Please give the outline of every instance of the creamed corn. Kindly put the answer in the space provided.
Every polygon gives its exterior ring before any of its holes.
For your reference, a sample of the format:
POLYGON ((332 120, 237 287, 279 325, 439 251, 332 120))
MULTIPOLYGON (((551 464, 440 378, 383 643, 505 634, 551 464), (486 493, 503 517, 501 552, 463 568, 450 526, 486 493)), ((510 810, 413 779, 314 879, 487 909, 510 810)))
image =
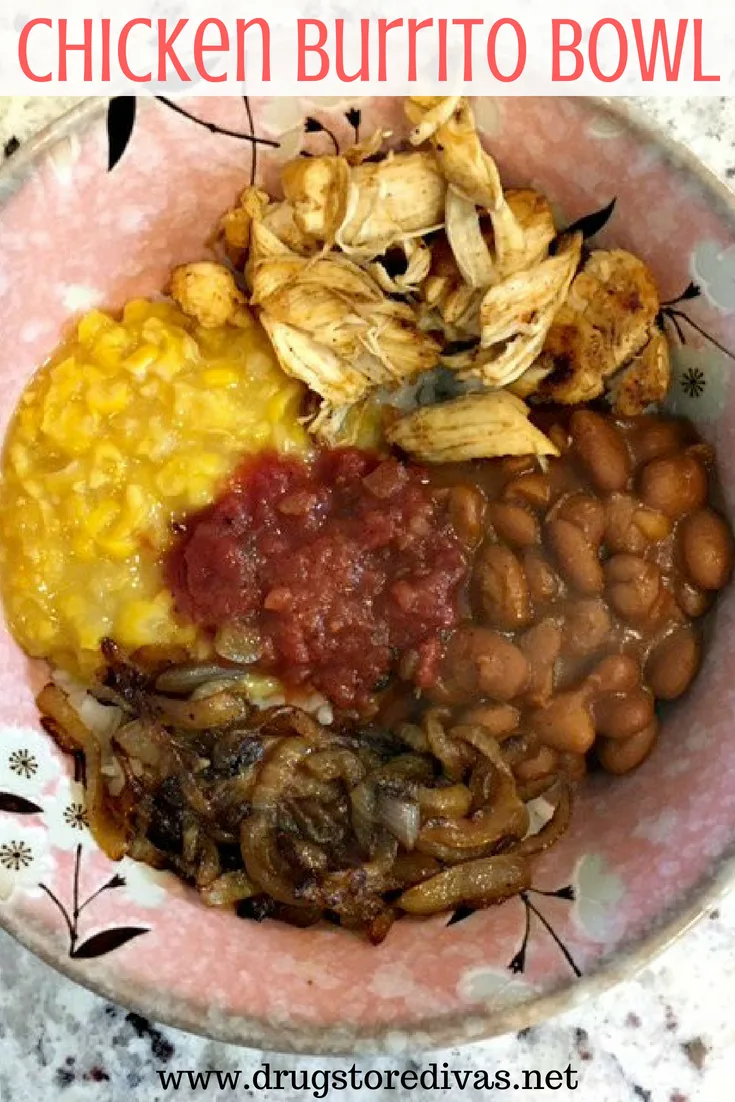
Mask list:
POLYGON ((307 449, 309 440, 297 419, 302 387, 281 372, 260 327, 202 329, 170 303, 136 300, 127 304, 120 322, 104 312, 92 311, 78 323, 75 338, 63 345, 31 381, 22 398, 7 437, 0 490, 0 562, 6 614, 13 634, 26 653, 47 658, 75 672, 88 672, 97 662, 100 639, 107 634, 127 648, 153 643, 198 645, 194 628, 177 620, 161 572, 162 551, 171 540, 173 522, 211 502, 245 453, 271 447, 287 453, 307 449))

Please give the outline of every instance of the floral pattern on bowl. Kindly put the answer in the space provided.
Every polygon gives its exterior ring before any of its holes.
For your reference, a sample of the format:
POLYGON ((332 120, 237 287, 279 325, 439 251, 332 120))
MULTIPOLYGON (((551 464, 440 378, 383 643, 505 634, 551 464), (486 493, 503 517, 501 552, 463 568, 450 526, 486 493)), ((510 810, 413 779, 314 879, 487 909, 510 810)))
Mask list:
MULTIPOLYGON (((4 628, 0 636, 0 923, 46 960, 113 999, 195 1032, 274 1049, 326 1052, 423 1047, 465 1041, 530 1024, 629 973, 686 926, 735 874, 735 766, 729 746, 735 724, 735 693, 729 657, 735 631, 735 591, 720 600, 704 669, 691 694, 668 713, 661 745, 639 772, 625 779, 594 778, 583 789, 568 836, 537 865, 533 888, 498 908, 420 922, 404 919, 377 949, 334 927, 300 930, 267 922, 260 925, 207 909, 175 877, 126 861, 114 866, 95 848, 87 827, 82 788, 38 724, 32 699, 44 671, 21 655, 4 628)), ((98 303, 116 309, 129 297, 158 293, 172 265, 206 255, 206 241, 219 215, 251 177, 270 189, 285 158, 335 150, 382 124, 398 138, 405 132, 400 103, 394 101, 229 99, 168 104, 147 100, 116 105, 112 172, 104 100, 86 103, 14 157, 0 177, 0 312, 5 352, 0 361, 0 432, 4 432, 22 388, 76 314, 98 303)), ((726 503, 735 512, 735 391, 731 385, 735 344, 735 205, 732 196, 684 153, 596 100, 520 98, 482 101, 477 118, 508 184, 530 183, 546 192, 568 221, 618 200, 597 241, 631 248, 647 259, 658 278, 665 306, 661 319, 677 349, 671 408, 692 418, 719 449, 726 503)))

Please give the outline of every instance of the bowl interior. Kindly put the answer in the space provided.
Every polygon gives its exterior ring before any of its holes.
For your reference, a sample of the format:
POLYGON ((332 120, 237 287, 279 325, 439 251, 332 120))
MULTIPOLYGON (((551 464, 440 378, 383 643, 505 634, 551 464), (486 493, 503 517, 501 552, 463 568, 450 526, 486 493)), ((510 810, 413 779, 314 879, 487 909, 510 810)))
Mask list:
MULTIPOLYGON (((638 772, 625 779, 590 781, 582 791, 568 836, 537 866, 533 892, 456 924, 402 921, 377 950, 334 928, 300 930, 209 911, 173 878, 125 862, 117 868, 96 851, 75 807, 83 800, 67 766, 38 728, 32 696, 40 675, 0 629, 0 922, 47 960, 111 997, 198 1032, 272 1048, 317 1051, 457 1042, 524 1025, 626 971, 686 922, 716 883, 727 877, 735 832, 732 739, 735 687, 727 666, 735 629, 735 589, 718 602, 703 670, 691 694, 668 712, 658 750, 638 772), (79 904, 103 887, 70 934, 60 910, 74 911, 76 881, 79 904)), ((0 332, 0 430, 2 434, 23 387, 74 317, 94 304, 116 309, 130 297, 158 293, 172 265, 206 255, 211 228, 249 178, 255 150, 255 179, 272 188, 281 162, 300 153, 328 152, 381 125, 404 134, 401 105, 393 100, 252 99, 255 134, 279 142, 276 148, 213 133, 156 102, 141 99, 132 138, 119 164, 108 173, 104 104, 88 103, 9 166, 0 182, 0 332)), ((735 393, 729 385, 735 347, 735 215, 723 192, 680 153, 593 100, 524 98, 477 101, 478 122, 506 183, 534 185, 551 197, 561 226, 618 198, 615 211, 597 243, 631 248, 646 260, 658 278, 663 301, 676 299, 693 280, 702 293, 679 304, 673 409, 692 418, 718 449, 726 506, 735 511, 735 393)), ((186 101, 190 112, 236 131, 250 132, 242 99, 186 101)))

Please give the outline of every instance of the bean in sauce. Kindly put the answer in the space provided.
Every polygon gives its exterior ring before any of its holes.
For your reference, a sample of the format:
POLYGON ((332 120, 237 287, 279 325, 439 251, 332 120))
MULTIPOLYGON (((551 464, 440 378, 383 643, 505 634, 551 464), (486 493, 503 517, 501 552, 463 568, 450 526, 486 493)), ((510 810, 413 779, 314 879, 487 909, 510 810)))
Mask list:
POLYGON ((562 445, 562 455, 542 465, 527 458, 456 465, 431 472, 435 485, 472 485, 487 501, 463 623, 450 639, 436 688, 428 694, 456 709, 461 721, 483 723, 484 709, 512 703, 515 717, 511 740, 529 739, 538 749, 521 757, 516 774, 520 783, 542 791, 544 776, 562 768, 570 778, 583 775, 590 750, 606 771, 620 775, 636 767, 648 756, 658 738, 657 700, 675 700, 689 688, 702 662, 698 621, 732 573, 735 549, 731 527, 712 504, 718 489, 712 454, 685 421, 648 416, 621 421, 589 409, 571 413, 546 412, 540 426, 562 445))

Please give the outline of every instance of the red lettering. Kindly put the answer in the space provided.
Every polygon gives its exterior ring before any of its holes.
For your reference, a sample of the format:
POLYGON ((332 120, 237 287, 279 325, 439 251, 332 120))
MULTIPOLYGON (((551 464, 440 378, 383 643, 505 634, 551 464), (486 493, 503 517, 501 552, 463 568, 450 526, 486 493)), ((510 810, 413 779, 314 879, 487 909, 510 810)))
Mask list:
POLYGON ((633 18, 632 23, 641 72, 642 81, 648 82, 653 81, 658 58, 659 44, 662 48, 664 68, 667 81, 677 81, 679 73, 688 22, 688 19, 679 19, 673 64, 670 57, 666 23, 665 19, 659 17, 654 20, 650 53, 646 58, 645 45, 643 40, 642 21, 638 18, 633 18))
POLYGON ((552 81, 557 82, 577 80, 582 74, 584 69, 584 61, 581 52, 578 48, 582 37, 581 25, 576 20, 560 19, 552 19, 552 81), (574 57, 574 73, 564 75, 561 71, 561 59, 560 55, 562 51, 572 53, 574 57), (563 26, 572 27, 572 42, 567 44, 561 44, 561 30, 563 26))
POLYGON ((39 25, 44 25, 50 28, 52 27, 52 20, 48 18, 38 18, 31 20, 22 27, 19 38, 18 51, 19 62, 22 71, 25 76, 32 81, 37 82, 49 82, 53 79, 51 72, 42 76, 35 74, 31 69, 28 60, 28 39, 33 28, 39 25))
POLYGON ((327 40, 327 29, 325 23, 320 20, 299 18, 297 22, 298 40, 298 59, 297 80, 302 81, 318 81, 324 78, 329 72, 329 57, 323 48, 327 40), (313 75, 306 74, 306 62, 305 55, 307 51, 318 53, 320 58, 320 71, 313 75), (309 45, 306 40, 306 32, 308 25, 318 28, 318 43, 309 45))
POLYGON ((153 79, 150 71, 144 75, 137 75, 131 71, 128 63, 127 52, 128 38, 133 28, 138 25, 142 25, 152 29, 152 23, 150 19, 136 18, 129 21, 122 27, 118 40, 118 62, 122 73, 129 81, 141 83, 149 82, 153 79))
POLYGON ((420 21, 414 18, 410 18, 408 23, 409 37, 409 53, 408 76, 408 81, 417 81, 417 76, 416 39, 418 31, 433 26, 433 17, 420 21))
POLYGON ((187 25, 189 21, 186 17, 178 20, 174 29, 168 37, 166 37, 167 21, 164 17, 157 20, 158 26, 158 67, 157 80, 162 81, 168 80, 167 69, 167 60, 169 60, 181 80, 189 82, 191 78, 179 60, 173 48, 173 44, 181 32, 187 25))
POLYGON ((270 80, 270 28, 268 23, 265 19, 258 17, 248 21, 238 18, 236 22, 237 48, 237 68, 236 79, 241 82, 245 82, 245 56, 244 35, 251 26, 258 25, 261 31, 262 51, 262 59, 261 80, 265 82, 270 80))
POLYGON ((439 40, 439 52, 437 78, 439 81, 446 82, 447 78, 447 18, 441 18, 438 20, 439 40))
POLYGON ((527 53, 527 46, 525 34, 521 25, 517 20, 510 18, 504 18, 493 23, 488 36, 487 47, 487 58, 488 66, 494 78, 501 82, 507 83, 515 81, 521 74, 525 68, 527 53), (515 68, 511 74, 502 74, 498 68, 496 59, 497 37, 500 30, 504 25, 508 25, 516 32, 518 59, 515 68))
POLYGON ((693 19, 694 29, 694 82, 720 82, 720 75, 704 75, 702 71, 702 19, 693 19))
POLYGON ((217 18, 207 18, 199 24, 195 33, 193 50, 195 67, 204 80, 211 82, 221 82, 227 79, 227 73, 216 76, 211 75, 206 68, 204 60, 204 53, 229 51, 229 37, 226 25, 223 21, 217 18), (219 33, 219 44, 205 44, 203 40, 206 32, 210 25, 216 28, 219 33))
POLYGON ((384 18, 379 18, 378 23, 378 80, 383 82, 387 80, 386 41, 388 31, 394 29, 403 27, 404 19, 400 18, 389 21, 384 18))
POLYGON ((590 33, 589 44, 589 59, 590 67, 595 77, 602 82, 609 83, 617 81, 623 73, 626 67, 628 58, 628 48, 626 32, 621 23, 617 19, 607 18, 598 21, 594 24, 590 33), (605 26, 612 26, 617 33, 619 46, 619 63, 612 74, 603 74, 599 66, 597 54, 599 37, 602 30, 605 26))
POLYGON ((102 38, 102 50, 101 79, 104 81, 110 81, 110 18, 104 18, 101 20, 102 38))
POLYGON ((473 78, 472 69, 473 35, 473 26, 484 24, 481 18, 463 18, 451 20, 454 25, 463 27, 463 52, 464 62, 463 79, 470 82, 473 78))
POLYGON ((369 35, 370 23, 369 19, 364 18, 360 20, 361 48, 361 62, 359 70, 352 76, 347 75, 344 68, 344 19, 339 17, 335 20, 336 30, 336 51, 335 66, 338 79, 344 82, 351 82, 358 80, 369 81, 369 35))
POLYGON ((67 37, 67 29, 68 21, 65 17, 58 20, 59 64, 58 80, 62 82, 67 82, 67 53, 71 51, 84 51, 84 64, 83 77, 84 81, 92 81, 92 34, 93 22, 91 18, 83 19, 84 39, 83 44, 69 44, 67 37))

